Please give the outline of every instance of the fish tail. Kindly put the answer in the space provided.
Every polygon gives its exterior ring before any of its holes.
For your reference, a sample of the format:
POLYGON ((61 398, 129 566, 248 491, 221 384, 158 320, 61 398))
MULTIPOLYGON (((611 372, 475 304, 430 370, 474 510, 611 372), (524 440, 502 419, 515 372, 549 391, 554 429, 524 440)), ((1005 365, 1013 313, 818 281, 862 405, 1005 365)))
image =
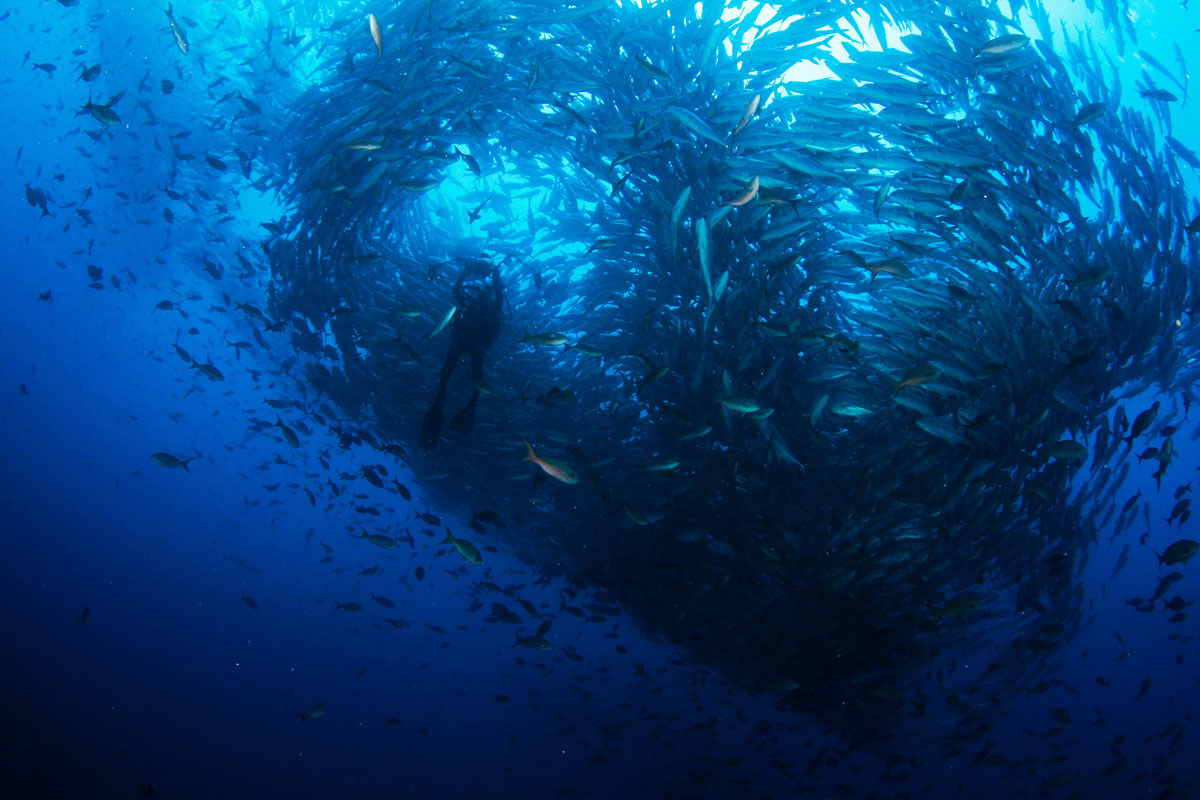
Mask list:
POLYGON ((190 470, 188 466, 189 462, 195 458, 193 457, 182 460, 181 465, 184 470, 190 474, 190 470))
POLYGON ((532 447, 528 441, 523 438, 522 440, 525 444, 528 450, 528 455, 522 460, 536 463, 536 455, 532 447))

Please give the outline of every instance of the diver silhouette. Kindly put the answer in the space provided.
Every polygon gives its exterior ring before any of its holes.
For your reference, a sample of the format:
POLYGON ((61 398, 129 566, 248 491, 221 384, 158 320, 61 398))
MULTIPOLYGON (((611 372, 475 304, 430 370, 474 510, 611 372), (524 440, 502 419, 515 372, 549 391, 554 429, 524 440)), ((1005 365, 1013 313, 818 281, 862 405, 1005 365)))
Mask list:
POLYGON ((420 445, 428 450, 436 446, 441 432, 447 383, 459 359, 465 355, 471 359, 472 399, 451 419, 450 428, 462 434, 469 433, 473 426, 475 410, 483 375, 483 356, 499 333, 503 303, 503 287, 497 267, 482 256, 464 259, 464 266, 453 288, 453 293, 458 309, 452 324, 450 346, 440 374, 437 393, 424 419, 420 434, 420 445), (464 281, 469 274, 490 278, 490 284, 464 286, 464 281))

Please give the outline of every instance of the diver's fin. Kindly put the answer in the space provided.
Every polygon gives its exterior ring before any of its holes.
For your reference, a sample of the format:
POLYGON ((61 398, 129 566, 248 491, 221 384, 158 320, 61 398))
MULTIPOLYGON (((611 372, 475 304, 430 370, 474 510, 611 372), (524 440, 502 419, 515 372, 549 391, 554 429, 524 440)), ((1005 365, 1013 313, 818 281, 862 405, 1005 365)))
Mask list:
POLYGON ((429 409, 422 424, 419 441, 422 448, 431 449, 435 447, 439 439, 443 422, 443 414, 444 396, 438 395, 429 409))
POLYGON ((469 434, 473 427, 476 403, 476 399, 473 398, 468 404, 455 414, 450 423, 450 429, 461 434, 469 434))

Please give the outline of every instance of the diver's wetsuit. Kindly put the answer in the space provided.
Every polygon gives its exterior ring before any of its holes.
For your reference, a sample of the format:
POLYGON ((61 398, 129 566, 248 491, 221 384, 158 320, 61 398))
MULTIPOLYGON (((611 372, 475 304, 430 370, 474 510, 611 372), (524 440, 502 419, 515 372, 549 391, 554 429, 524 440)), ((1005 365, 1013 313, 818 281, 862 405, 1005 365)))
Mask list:
POLYGON ((450 429, 467 434, 473 426, 475 408, 483 375, 483 356, 499 333, 503 300, 503 288, 498 271, 493 265, 490 272, 491 284, 473 295, 462 286, 467 273, 489 265, 484 260, 471 260, 463 269, 452 291, 459 309, 452 324, 450 346, 440 374, 437 393, 422 425, 420 440, 421 446, 428 449, 435 446, 440 436, 447 383, 459 359, 466 354, 471 359, 472 395, 469 403, 452 418, 450 429))

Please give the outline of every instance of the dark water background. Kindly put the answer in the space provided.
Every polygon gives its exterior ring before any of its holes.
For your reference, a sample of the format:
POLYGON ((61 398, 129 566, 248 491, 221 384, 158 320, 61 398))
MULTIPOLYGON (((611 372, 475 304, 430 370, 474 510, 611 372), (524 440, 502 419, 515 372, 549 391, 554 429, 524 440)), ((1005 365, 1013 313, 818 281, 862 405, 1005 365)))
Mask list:
MULTIPOLYGON (((463 562, 427 536, 391 555, 349 537, 354 515, 311 507, 298 487, 312 483, 323 450, 334 474, 380 460, 417 495, 409 505, 360 481, 341 481, 403 519, 425 509, 418 480, 392 459, 361 449, 341 450, 329 432, 316 430, 292 451, 277 433, 248 431, 247 415, 273 420, 270 364, 286 351, 235 354, 223 341, 247 338, 242 317, 209 309, 223 300, 180 262, 210 246, 184 218, 167 227, 158 206, 119 204, 108 184, 136 196, 164 184, 165 161, 128 96, 119 104, 131 132, 96 145, 81 131, 96 124, 74 113, 88 98, 76 64, 101 62, 106 70, 92 86, 98 99, 132 87, 148 72, 154 87, 178 57, 159 8, 19 3, 5 20, 0 91, 10 124, 0 127, 0 225, 5 279, 0 320, 0 463, 3 656, 0 660, 0 795, 8 797, 135 797, 139 781, 151 780, 161 797, 725 797, 842 796, 1117 797, 1198 797, 1195 719, 1200 686, 1196 617, 1168 625, 1169 612, 1136 613, 1124 599, 1150 596, 1160 573, 1154 554, 1179 536, 1164 524, 1173 490, 1200 469, 1189 419, 1176 437, 1181 452, 1158 493, 1148 464, 1135 465, 1120 500, 1140 489, 1151 504, 1149 532, 1141 519, 1114 542, 1101 530, 1086 573, 1088 617, 1080 637, 1054 657, 1053 686, 1016 704, 983 737, 947 759, 945 740, 915 736, 889 750, 905 757, 897 764, 818 729, 802 716, 774 711, 770 695, 748 695, 668 645, 648 640, 627 618, 592 624, 559 613, 553 630, 581 659, 513 648, 513 626, 486 623, 471 606, 470 580, 448 573, 463 562), (202 332, 186 340, 188 352, 220 362, 226 382, 204 382, 171 352, 177 331, 195 324, 202 332), (25 203, 26 181, 46 187, 55 201, 50 218, 25 203), (187 471, 159 468, 149 459, 155 451, 199 455, 187 471), (986 741, 1021 767, 968 766, 986 741), (1129 766, 1109 777, 1110 743, 1122 734, 1129 766), (66 207, 91 185, 92 227, 66 207), (59 67, 54 78, 19 62, 26 51, 59 67), (1128 568, 1110 580, 1118 552, 1132 541, 1128 568), (87 264, 104 268, 103 289, 88 288, 87 264), (327 717, 302 724, 298 713, 321 702, 327 717), (109 12, 92 34, 78 20, 101 10, 109 12), (153 310, 165 298, 173 298, 189 315, 153 310), (1049 713, 1065 707, 1073 721, 1061 727, 1049 713), (366 606, 360 614, 334 609, 350 599, 366 606), (370 602, 370 592, 393 599, 395 610, 370 602)), ((1141 45, 1169 64, 1171 35, 1196 45, 1196 14, 1169 5, 1143 10, 1151 24, 1141 45)), ((526 584, 521 597, 557 611, 562 578, 535 587, 540 571, 500 552, 484 554, 497 584, 526 584)), ((247 189, 234 227, 246 235, 276 211, 247 189)), ((158 118, 188 126, 187 100, 148 92, 158 118)), ((1200 150, 1193 107, 1176 109, 1176 137, 1200 150)), ((193 29, 193 57, 217 73, 222 56, 193 29)), ((1196 563, 1167 595, 1195 599, 1196 563)), ((467 526, 461 509, 433 509, 456 532, 467 526)), ((216 11, 174 8, 209 21, 216 11)), ((1125 401, 1135 411, 1152 401, 1145 397, 1125 401)))

